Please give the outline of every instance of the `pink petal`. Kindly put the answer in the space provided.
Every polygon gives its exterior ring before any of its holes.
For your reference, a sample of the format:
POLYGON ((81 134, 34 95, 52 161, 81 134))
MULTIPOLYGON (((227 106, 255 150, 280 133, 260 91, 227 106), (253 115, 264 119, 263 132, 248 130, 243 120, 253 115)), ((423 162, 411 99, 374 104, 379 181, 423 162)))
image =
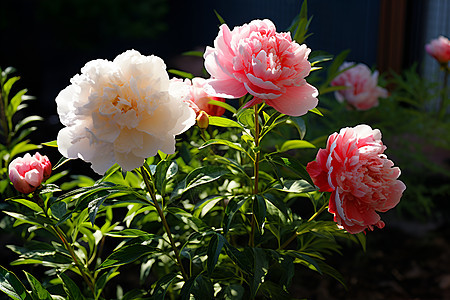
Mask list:
POLYGON ((205 90, 209 95, 217 97, 226 98, 239 98, 247 94, 247 91, 242 83, 233 78, 228 79, 223 79, 217 80, 213 79, 209 79, 205 85, 205 90))
POLYGON ((300 116, 306 114, 309 110, 315 108, 318 103, 317 95, 318 97, 318 92, 316 88, 305 81, 305 84, 298 86, 288 88, 285 94, 274 100, 267 99, 266 103, 274 108, 278 111, 284 114, 292 116, 300 116))

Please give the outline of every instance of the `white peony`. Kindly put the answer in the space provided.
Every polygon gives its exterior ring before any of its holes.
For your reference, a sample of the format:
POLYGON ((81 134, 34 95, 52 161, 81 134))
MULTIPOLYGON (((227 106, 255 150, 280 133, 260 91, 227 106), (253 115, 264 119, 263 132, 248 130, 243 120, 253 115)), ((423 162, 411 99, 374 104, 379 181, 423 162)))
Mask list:
POLYGON ((60 153, 67 158, 79 158, 92 163, 92 170, 103 175, 115 162, 125 170, 130 171, 143 165, 145 158, 156 155, 159 150, 167 154, 175 153, 175 135, 183 133, 195 123, 195 112, 182 100, 184 96, 189 97, 189 89, 181 90, 182 86, 171 85, 164 61, 156 56, 145 56, 134 50, 129 50, 117 56, 114 61, 100 60, 89 61, 81 70, 81 74, 74 75, 70 85, 60 92, 56 99, 58 113, 61 123, 66 126, 58 133, 57 142, 60 153))

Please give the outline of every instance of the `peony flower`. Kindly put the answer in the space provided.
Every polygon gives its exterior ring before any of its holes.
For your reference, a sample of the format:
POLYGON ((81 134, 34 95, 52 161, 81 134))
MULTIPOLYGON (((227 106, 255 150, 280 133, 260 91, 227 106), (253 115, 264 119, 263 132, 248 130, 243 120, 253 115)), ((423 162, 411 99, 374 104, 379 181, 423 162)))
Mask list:
POLYGON ((316 186, 323 192, 332 192, 329 202, 329 212, 333 214, 335 222, 342 228, 353 234, 361 232, 367 228, 373 231, 373 225, 382 229, 385 225, 376 212, 385 212, 398 204, 403 192, 406 188, 403 182, 397 179, 400 174, 400 169, 393 164, 383 153, 386 148, 381 141, 381 132, 377 129, 373 130, 369 125, 359 125, 353 128, 342 128, 339 133, 334 133, 328 138, 326 149, 320 149, 315 161, 308 163, 307 170, 316 186))
POLYGON ((225 102, 225 99, 212 96, 208 95, 204 88, 205 82, 206 84, 206 79, 198 77, 192 79, 192 82, 187 79, 190 85, 191 83, 190 90, 190 98, 193 103, 197 106, 200 111, 205 111, 208 115, 215 116, 221 116, 225 113, 225 108, 211 104, 207 104, 211 100, 215 100, 225 102))
POLYGON ((216 97, 231 98, 239 98, 249 93, 255 97, 244 106, 249 107, 264 101, 278 111, 286 115, 299 116, 316 107, 318 102, 318 92, 316 88, 306 82, 305 78, 311 70, 311 66, 307 59, 311 50, 304 45, 300 45, 291 39, 290 33, 277 33, 275 26, 270 20, 255 20, 246 25, 236 27, 231 31, 226 24, 220 25, 220 31, 214 42, 214 48, 208 46, 204 55, 206 70, 212 75, 205 86, 207 93, 216 97))
POLYGON ((346 86, 347 89, 335 91, 335 98, 340 102, 347 101, 352 106, 359 110, 367 110, 378 105, 378 97, 386 98, 388 94, 387 90, 378 86, 378 71, 373 72, 365 65, 360 63, 353 67, 352 66, 356 63, 350 62, 344 62, 338 70, 343 70, 352 67, 338 75, 331 83, 332 86, 346 86))
POLYGON ((9 165, 9 177, 15 189, 20 192, 26 194, 33 192, 40 186, 42 182, 49 178, 51 173, 51 163, 47 157, 41 155, 37 152, 36 154, 32 156, 28 153, 21 157, 15 158, 9 165))
POLYGON ((439 63, 443 63, 444 64, 450 61, 450 40, 447 38, 443 36, 439 36, 439 38, 438 39, 434 39, 428 44, 426 44, 425 48, 428 54, 435 58, 439 63))
POLYGON ((163 60, 156 56, 144 56, 134 50, 129 50, 117 56, 113 61, 101 60, 90 61, 81 70, 81 74, 73 77, 70 85, 60 92, 56 99, 58 112, 62 124, 66 126, 58 134, 57 141, 59 150, 63 156, 70 158, 79 158, 92 163, 93 170, 102 175, 115 163, 119 164, 124 170, 129 171, 141 166, 145 158, 156 155, 158 150, 171 155, 175 150, 175 136, 185 131, 195 123, 195 112, 181 99, 188 96, 189 89, 171 85, 163 60))

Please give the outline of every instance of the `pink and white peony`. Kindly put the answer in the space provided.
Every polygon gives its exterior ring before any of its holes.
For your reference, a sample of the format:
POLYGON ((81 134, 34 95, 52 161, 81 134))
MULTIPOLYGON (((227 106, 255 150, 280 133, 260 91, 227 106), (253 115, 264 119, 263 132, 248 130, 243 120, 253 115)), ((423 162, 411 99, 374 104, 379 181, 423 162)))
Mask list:
POLYGON ((378 98, 386 98, 388 94, 387 90, 378 86, 378 71, 372 72, 366 65, 361 63, 356 65, 352 62, 345 62, 340 66, 339 70, 343 70, 352 67, 338 75, 331 83, 332 86, 344 86, 348 88, 336 91, 335 94, 336 99, 340 102, 346 101, 352 106, 359 110, 366 110, 379 105, 378 98))
POLYGON ((316 88, 306 82, 305 77, 309 75, 311 66, 307 59, 311 50, 305 45, 300 45, 291 39, 290 33, 277 33, 275 26, 271 21, 267 20, 254 20, 248 24, 236 27, 231 31, 226 24, 221 25, 219 33, 214 42, 214 48, 208 46, 204 54, 206 70, 212 75, 205 86, 208 94, 218 97, 229 98, 239 98, 249 93, 255 97, 245 107, 250 107, 263 101, 285 115, 299 116, 316 107, 318 103, 318 92, 316 88))
POLYGON ((190 98, 201 111, 205 111, 208 115, 213 116, 221 116, 225 113, 225 108, 212 104, 208 104, 209 100, 214 100, 222 102, 226 102, 224 98, 215 97, 208 94, 205 90, 206 79, 198 77, 191 79, 190 93, 191 97, 190 98))
POLYGON ((28 153, 23 156, 25 157, 18 157, 13 160, 9 165, 9 177, 15 189, 20 192, 26 194, 33 192, 40 186, 42 182, 46 180, 50 177, 52 169, 52 165, 47 156, 43 156, 36 152, 36 154, 32 156, 28 153))
POLYGON ((428 44, 426 44, 425 48, 428 54, 435 58, 439 63, 443 63, 444 64, 450 61, 450 40, 447 38, 443 36, 439 36, 439 38, 438 39, 434 39, 428 44))
POLYGON ((88 62, 81 70, 81 74, 74 75, 70 85, 60 92, 56 99, 57 107, 61 123, 66 126, 59 133, 57 139, 58 148, 62 155, 69 158, 79 158, 92 163, 93 171, 103 175, 115 162, 125 170, 130 171, 143 165, 144 159, 157 154, 158 150, 168 154, 175 153, 175 136, 185 131, 195 123, 195 112, 181 99, 188 96, 189 89, 179 89, 171 84, 163 60, 156 56, 145 56, 134 50, 129 50, 117 56, 113 61, 103 60, 95 60, 88 62))
POLYGON ((315 161, 308 163, 307 170, 316 186, 323 192, 332 192, 329 202, 329 212, 334 214, 334 219, 340 227, 353 234, 361 232, 367 228, 372 230, 374 225, 382 229, 385 225, 376 212, 385 212, 398 204, 403 192, 406 188, 403 182, 397 179, 401 173, 399 167, 393 167, 393 162, 386 157, 383 153, 386 148, 381 141, 381 132, 377 129, 373 130, 369 125, 359 125, 353 128, 342 128, 339 133, 334 133, 327 139, 327 148, 319 150, 315 161))

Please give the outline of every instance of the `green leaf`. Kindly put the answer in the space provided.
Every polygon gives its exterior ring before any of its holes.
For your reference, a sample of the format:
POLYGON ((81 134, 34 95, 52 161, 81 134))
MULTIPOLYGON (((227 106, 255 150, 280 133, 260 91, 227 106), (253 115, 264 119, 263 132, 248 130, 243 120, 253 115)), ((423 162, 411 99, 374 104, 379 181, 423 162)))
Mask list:
POLYGON ((249 247, 244 248, 242 252, 227 242, 225 244, 225 249, 227 254, 232 261, 244 272, 250 275, 253 271, 253 267, 254 261, 252 248, 247 248, 249 247))
POLYGON ((281 191, 289 193, 304 193, 311 192, 316 190, 317 189, 305 180, 283 180, 282 184, 278 182, 272 186, 272 188, 281 191))
POLYGON ((324 51, 312 51, 310 55, 309 54, 309 59, 308 59, 311 64, 311 66, 313 66, 319 63, 332 60, 334 56, 324 51))
POLYGON ((146 245, 134 244, 132 245, 124 246, 115 251, 109 256, 106 259, 98 268, 98 270, 102 269, 115 267, 123 265, 128 264, 136 260, 145 255, 160 252, 161 250, 157 248, 146 245))
POLYGON ((209 119, 209 125, 211 125, 221 127, 233 127, 242 128, 242 126, 238 123, 234 121, 227 118, 214 116, 210 116, 209 119))
POLYGON ((250 287, 252 298, 253 299, 256 295, 257 292, 267 273, 269 268, 269 262, 266 254, 263 248, 253 248, 254 258, 254 274, 253 279, 250 283, 250 287))
POLYGON ((310 110, 309 111, 323 117, 323 115, 318 108, 315 108, 310 110))
POLYGON ((295 149, 315 148, 316 148, 314 145, 307 141, 303 140, 289 140, 285 142, 284 142, 278 151, 283 152, 295 149))
POLYGON ((226 286, 223 291, 222 296, 224 300, 242 300, 244 295, 245 291, 244 287, 242 285, 235 284, 226 286))
POLYGON ((360 243, 362 247, 364 252, 366 252, 366 236, 364 232, 361 232, 357 234, 353 234, 353 236, 355 236, 360 243))
POLYGON ((109 272, 105 272, 96 280, 95 287, 95 292, 97 296, 101 295, 102 292, 106 284, 113 278, 120 274, 120 272, 117 272, 116 269, 117 268, 113 268, 108 271, 109 272))
POLYGON ((203 57, 203 54, 205 54, 201 51, 185 51, 187 52, 183 52, 182 55, 189 56, 203 57))
POLYGON ((25 270, 24 272, 30 285, 32 289, 32 295, 34 299, 45 300, 52 300, 51 294, 48 292, 36 278, 27 272, 25 270))
POLYGON ((60 220, 61 219, 66 215, 67 211, 67 205, 65 202, 61 201, 54 203, 50 208, 53 216, 60 220))
POLYGON ((215 233, 210 240, 207 252, 207 269, 209 277, 211 277, 213 271, 218 260, 220 254, 225 242, 225 238, 222 235, 215 233))
POLYGON ((10 153, 10 159, 14 158, 16 155, 25 152, 27 152, 41 148, 40 147, 40 146, 32 144, 29 143, 29 140, 25 140, 14 146, 10 153))
POLYGON ((55 139, 54 141, 46 142, 45 143, 41 143, 41 145, 45 146, 54 147, 58 147, 57 142, 55 139))
POLYGON ((297 129, 299 133, 300 137, 300 138, 302 141, 306 133, 306 125, 304 119, 301 117, 296 117, 292 116, 291 115, 290 120, 294 125, 297 129))
POLYGON ((314 186, 314 184, 309 174, 306 170, 306 167, 296 160, 292 158, 283 157, 276 155, 266 155, 265 157, 269 163, 274 164, 280 165, 287 168, 294 173, 304 179, 309 183, 314 186))
POLYGON ((194 209, 194 211, 193 215, 201 218, 205 216, 218 202, 223 200, 223 197, 208 197, 202 201, 197 203, 194 209))
POLYGON ((68 300, 84 300, 85 298, 79 288, 72 279, 65 274, 61 273, 57 275, 62 281, 64 290, 66 293, 68 300))
POLYGON ((327 72, 328 76, 328 81, 331 82, 339 73, 343 71, 344 70, 338 71, 340 66, 343 64, 346 58, 350 52, 350 50, 346 50, 344 51, 343 51, 336 56, 331 64, 328 68, 327 72))
POLYGON ((98 212, 98 210, 103 203, 111 194, 107 194, 107 195, 96 198, 94 200, 90 201, 88 205, 89 217, 92 226, 94 226, 96 216, 98 212))
POLYGON ((242 109, 240 110, 239 110, 236 117, 239 123, 246 127, 247 128, 253 129, 255 126, 255 117, 254 110, 252 109, 242 109))
POLYGON ((261 231, 263 223, 264 223, 266 215, 266 208, 267 210, 265 198, 260 195, 256 195, 256 197, 252 200, 254 201, 253 206, 253 211, 258 228, 261 231))
POLYGON ((16 124, 14 131, 17 132, 24 126, 31 122, 38 121, 42 121, 43 119, 42 117, 38 116, 28 116, 20 121, 20 122, 16 124))
POLYGON ((195 77, 193 74, 186 72, 178 70, 173 69, 169 69, 168 72, 169 73, 185 78, 191 79, 195 77))
POLYGON ((225 102, 220 101, 211 99, 212 100, 209 100, 208 104, 218 106, 224 108, 234 114, 237 112, 237 109, 225 102))
POLYGON ((216 16, 220 22, 220 24, 225 24, 225 22, 223 18, 222 18, 216 10, 214 10, 214 12, 216 16))
POLYGON ((161 238, 161 236, 153 234, 148 233, 144 231, 137 229, 123 229, 125 230, 117 231, 112 231, 105 233, 105 235, 113 237, 128 238, 133 238, 140 237, 144 238, 148 240, 161 238))
POLYGON ((178 165, 173 161, 162 160, 157 164, 155 174, 155 185, 158 192, 163 196, 165 195, 165 190, 167 181, 175 175, 178 171, 178 165))
MULTIPOLYGON (((4 82, 3 88, 4 94, 2 96, 6 99, 8 99, 9 94, 11 89, 15 82, 16 82, 21 78, 18 76, 14 76, 16 77, 12 77, 7 80, 5 84, 4 82)), ((11 116, 12 115, 8 116, 11 117, 11 116)))
POLYGON ((246 197, 240 196, 242 197, 235 197, 231 198, 227 206, 226 207, 224 216, 223 221, 224 234, 226 234, 230 228, 233 218, 236 213, 249 198, 250 197, 246 197))
POLYGON ((152 297, 153 300, 164 300, 167 290, 173 281, 177 278, 177 274, 175 273, 169 273, 162 277, 156 282, 152 297))
POLYGON ((42 210, 40 206, 33 201, 31 201, 27 199, 20 198, 14 199, 16 198, 12 198, 8 200, 19 203, 35 211, 36 212, 41 212, 42 210))
POLYGON ((186 185, 184 192, 195 187, 208 183, 215 181, 219 179, 225 175, 231 173, 228 169, 221 166, 208 165, 203 167, 197 168, 190 172, 185 179, 186 185))
POLYGON ((202 149, 208 146, 215 144, 219 144, 227 146, 231 148, 239 151, 246 154, 247 156, 251 157, 248 153, 240 144, 231 142, 227 140, 219 139, 212 139, 205 142, 201 147, 200 145, 199 149, 202 149))
POLYGON ((33 300, 29 293, 24 286, 16 276, 15 274, 0 266, 0 290, 6 294, 11 298, 17 300, 33 300))
POLYGON ((193 276, 186 281, 182 288, 180 292, 180 296, 181 300, 187 300, 191 299, 191 293, 194 297, 194 299, 214 299, 214 291, 213 286, 210 281, 200 274, 196 276, 193 276))
POLYGON ((18 108, 22 101, 22 98, 28 90, 24 89, 20 91, 17 94, 12 97, 8 106, 7 111, 7 115, 12 116, 15 114, 18 109, 18 108))

